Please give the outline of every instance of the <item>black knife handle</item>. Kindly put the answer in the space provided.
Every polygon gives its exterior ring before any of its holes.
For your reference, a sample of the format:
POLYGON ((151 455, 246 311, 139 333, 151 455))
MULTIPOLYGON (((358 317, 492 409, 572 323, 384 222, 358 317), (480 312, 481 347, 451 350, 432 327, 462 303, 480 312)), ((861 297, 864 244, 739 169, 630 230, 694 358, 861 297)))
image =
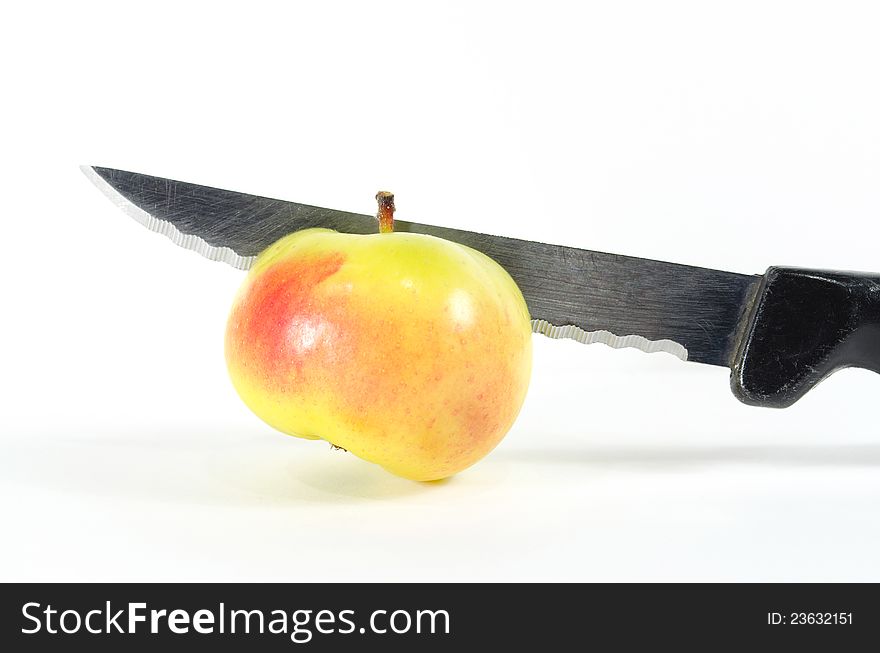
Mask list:
POLYGON ((849 367, 861 367, 880 373, 880 276, 858 273, 771 267, 764 276, 733 363, 731 381, 733 392, 743 402, 752 405, 781 408, 790 406, 818 383, 837 370, 849 367))

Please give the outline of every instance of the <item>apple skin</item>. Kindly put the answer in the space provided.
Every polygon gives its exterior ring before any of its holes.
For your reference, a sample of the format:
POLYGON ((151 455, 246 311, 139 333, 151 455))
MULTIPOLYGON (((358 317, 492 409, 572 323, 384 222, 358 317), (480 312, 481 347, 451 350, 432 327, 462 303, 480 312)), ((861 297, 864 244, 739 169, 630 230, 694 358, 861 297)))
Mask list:
POLYGON ((368 235, 345 234, 325 229, 307 229, 282 238, 258 257, 236 298, 228 322, 225 341, 226 359, 233 384, 244 402, 268 424, 284 433, 310 439, 323 439, 404 478, 423 481, 446 478, 474 464, 492 450, 510 429, 523 403, 530 378, 532 350, 529 311, 518 287, 502 267, 476 250, 427 235, 392 233, 368 235))

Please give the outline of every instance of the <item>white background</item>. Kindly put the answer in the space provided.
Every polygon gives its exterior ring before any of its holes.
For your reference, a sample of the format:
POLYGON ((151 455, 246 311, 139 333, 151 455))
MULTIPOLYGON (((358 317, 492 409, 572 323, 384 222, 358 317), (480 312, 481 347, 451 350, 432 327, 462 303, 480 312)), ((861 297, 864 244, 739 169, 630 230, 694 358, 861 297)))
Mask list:
POLYGON ((750 273, 778 264, 880 271, 880 15, 872 3, 381 3, 81 3, 17 3, 5 8, 0 37, 2 67, 2 294, 0 336, 0 580, 880 580, 880 439, 877 418, 880 378, 865 371, 843 371, 784 412, 744 407, 729 393, 727 369, 682 363, 671 356, 536 338, 534 373, 526 406, 507 438, 487 459, 447 483, 409 483, 327 445, 281 436, 248 412, 227 381, 222 345, 225 318, 242 273, 180 249, 125 217, 82 177, 78 164, 103 165, 366 213, 379 187, 397 192, 399 217, 750 273))

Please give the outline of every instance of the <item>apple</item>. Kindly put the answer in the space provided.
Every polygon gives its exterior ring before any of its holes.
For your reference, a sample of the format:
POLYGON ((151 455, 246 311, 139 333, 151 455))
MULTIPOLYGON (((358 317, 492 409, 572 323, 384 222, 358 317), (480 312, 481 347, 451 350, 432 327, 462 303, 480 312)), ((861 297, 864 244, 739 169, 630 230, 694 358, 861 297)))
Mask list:
POLYGON ((306 229, 280 239, 257 258, 234 302, 226 330, 225 351, 232 383, 245 403, 268 424, 285 433, 308 439, 323 439, 400 476, 419 481, 442 479, 465 469, 489 453, 510 429, 524 401, 531 372, 531 332, 528 308, 517 285, 500 265, 476 250, 435 237, 393 231, 393 195, 380 192, 379 233, 368 235, 345 234, 325 229, 306 229))

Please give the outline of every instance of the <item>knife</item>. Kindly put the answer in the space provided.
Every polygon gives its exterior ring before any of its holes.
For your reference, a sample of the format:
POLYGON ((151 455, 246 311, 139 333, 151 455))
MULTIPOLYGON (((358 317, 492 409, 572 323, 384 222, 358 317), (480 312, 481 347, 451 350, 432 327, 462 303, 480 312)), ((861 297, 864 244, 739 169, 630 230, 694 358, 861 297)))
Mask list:
MULTIPOLYGON (((733 395, 750 405, 780 408, 790 406, 824 378, 844 367, 861 367, 880 373, 880 275, 771 266, 764 275, 747 275, 396 220, 395 231, 433 235, 477 249, 501 264, 518 284, 529 307, 534 332, 553 338, 570 338, 586 344, 600 342, 613 347, 635 347, 647 352, 668 352, 686 361, 730 367, 733 395)), ((262 250, 291 232, 316 226, 354 234, 377 234, 376 217, 262 197, 110 168, 83 166, 84 174, 126 213, 150 229, 206 257, 247 271, 262 250)))

